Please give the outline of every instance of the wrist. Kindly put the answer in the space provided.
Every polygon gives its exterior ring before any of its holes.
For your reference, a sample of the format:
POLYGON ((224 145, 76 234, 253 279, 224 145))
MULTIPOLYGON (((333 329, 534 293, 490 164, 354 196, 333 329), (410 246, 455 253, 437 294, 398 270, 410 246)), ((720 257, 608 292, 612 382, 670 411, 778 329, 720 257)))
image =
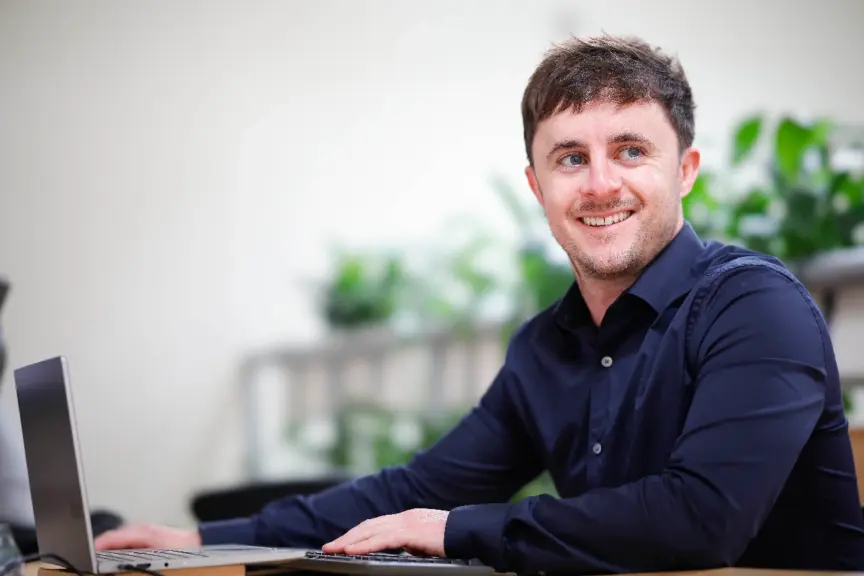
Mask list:
POLYGON ((252 519, 244 518, 237 518, 237 519, 213 521, 199 524, 196 534, 202 545, 234 544, 243 545, 260 545, 256 536, 256 527, 255 523, 252 519))
POLYGON ((444 544, 444 551, 447 557, 465 559, 480 559, 483 563, 500 570, 504 565, 503 529, 512 508, 512 504, 484 504, 463 506, 451 510, 445 525, 444 544))

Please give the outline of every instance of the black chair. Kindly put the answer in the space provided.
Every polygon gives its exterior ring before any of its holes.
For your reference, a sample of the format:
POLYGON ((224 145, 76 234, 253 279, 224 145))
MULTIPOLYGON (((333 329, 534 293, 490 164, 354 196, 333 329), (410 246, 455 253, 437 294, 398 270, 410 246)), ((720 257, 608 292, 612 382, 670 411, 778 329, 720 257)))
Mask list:
POLYGON ((295 495, 307 495, 316 493, 351 479, 349 476, 335 475, 334 476, 305 479, 250 483, 225 489, 202 492, 194 496, 191 502, 191 511, 196 521, 205 522, 245 517, 256 513, 269 503, 275 500, 295 495))

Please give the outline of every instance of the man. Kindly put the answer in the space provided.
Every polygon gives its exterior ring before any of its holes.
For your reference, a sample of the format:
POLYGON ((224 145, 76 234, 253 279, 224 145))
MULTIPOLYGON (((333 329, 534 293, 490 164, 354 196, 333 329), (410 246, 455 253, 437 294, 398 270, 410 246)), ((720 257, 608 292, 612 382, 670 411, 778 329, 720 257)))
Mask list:
POLYGON ((805 569, 864 570, 864 527, 835 358, 823 318, 807 291, 777 260, 739 248, 699 240, 682 216, 681 198, 690 191, 699 169, 700 153, 695 149, 692 93, 679 63, 638 40, 605 36, 572 41, 551 50, 530 79, 522 104, 528 182, 547 217, 551 231, 572 262, 576 283, 559 302, 524 324, 509 344, 503 367, 475 409, 448 435, 413 461, 314 495, 277 500, 252 518, 205 524, 195 531, 136 525, 98 539, 99 549, 132 546, 178 546, 228 542, 324 548, 326 552, 357 554, 400 548, 423 554, 479 559, 501 570, 588 573, 709 568, 729 565, 805 569), (546 468, 551 472, 561 498, 545 495, 510 503, 511 495, 546 468))

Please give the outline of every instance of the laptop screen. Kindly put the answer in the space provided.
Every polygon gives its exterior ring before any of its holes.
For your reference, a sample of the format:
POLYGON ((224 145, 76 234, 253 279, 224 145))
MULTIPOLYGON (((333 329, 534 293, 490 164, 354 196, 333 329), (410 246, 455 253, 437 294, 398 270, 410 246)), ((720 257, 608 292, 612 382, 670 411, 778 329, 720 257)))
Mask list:
POLYGON ((57 357, 16 369, 14 375, 39 549, 41 553, 56 554, 81 570, 95 572, 95 559, 87 498, 84 485, 83 472, 67 364, 64 358, 57 357))

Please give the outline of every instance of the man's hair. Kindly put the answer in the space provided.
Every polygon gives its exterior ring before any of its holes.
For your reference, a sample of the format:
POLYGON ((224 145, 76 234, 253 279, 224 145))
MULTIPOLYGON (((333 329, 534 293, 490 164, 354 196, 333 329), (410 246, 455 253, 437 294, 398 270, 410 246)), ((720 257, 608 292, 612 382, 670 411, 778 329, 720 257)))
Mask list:
POLYGON ((694 136, 694 105, 691 90, 683 69, 678 60, 663 53, 639 38, 604 35, 594 37, 574 38, 549 50, 531 77, 522 99, 523 132, 528 160, 533 164, 531 148, 538 124, 555 114, 567 110, 579 113, 587 104, 597 101, 610 102, 620 106, 641 102, 656 102, 663 108, 677 135, 681 152, 692 145, 694 136))

